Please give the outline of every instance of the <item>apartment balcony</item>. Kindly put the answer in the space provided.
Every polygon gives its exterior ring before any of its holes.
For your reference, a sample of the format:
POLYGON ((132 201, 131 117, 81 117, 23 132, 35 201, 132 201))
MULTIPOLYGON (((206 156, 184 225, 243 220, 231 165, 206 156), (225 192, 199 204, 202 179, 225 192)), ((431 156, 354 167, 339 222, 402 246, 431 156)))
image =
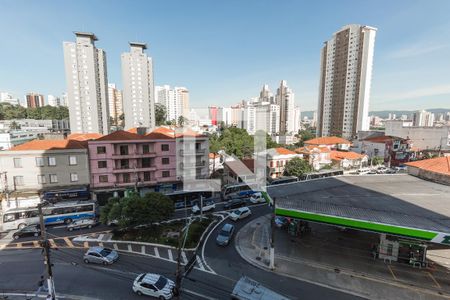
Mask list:
POLYGON ((185 152, 185 150, 183 149, 180 150, 180 154, 181 156, 194 155, 204 155, 206 153, 206 149, 200 149, 190 150, 185 152))
POLYGON ((180 169, 184 170, 187 169, 194 169, 201 168, 206 166, 206 162, 204 161, 200 161, 202 162, 190 163, 189 163, 185 165, 184 163, 180 163, 180 169))
POLYGON ((150 152, 146 153, 138 152, 132 152, 134 153, 129 152, 128 154, 114 153, 112 155, 114 160, 115 159, 126 159, 135 158, 150 157, 154 157, 156 156, 156 152, 150 152))

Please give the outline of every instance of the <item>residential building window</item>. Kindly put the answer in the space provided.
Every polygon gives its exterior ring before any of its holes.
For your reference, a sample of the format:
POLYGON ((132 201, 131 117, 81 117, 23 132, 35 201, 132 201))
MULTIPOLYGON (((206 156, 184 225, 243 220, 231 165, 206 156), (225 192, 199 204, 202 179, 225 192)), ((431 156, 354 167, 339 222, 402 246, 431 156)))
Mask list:
POLYGON ((23 186, 24 184, 24 180, 23 176, 15 176, 13 177, 14 185, 17 186, 23 186))
POLYGON ((165 178, 170 177, 170 171, 162 171, 162 177, 165 178))
POLYGON ((77 165, 77 157, 75 156, 69 156, 69 165, 77 165))
POLYGON ((97 154, 105 154, 106 152, 106 147, 104 146, 100 146, 98 147, 97 148, 97 154))
POLYGON ((143 154, 147 154, 150 153, 150 148, 148 144, 144 144, 142 147, 143 151, 143 154))
POLYGON ((162 164, 165 165, 169 164, 170 163, 169 158, 165 157, 166 158, 162 158, 162 164))
POLYGON ((149 181, 151 181, 151 172, 146 171, 145 173, 144 171, 144 182, 149 181))
POLYGON ((57 175, 55 174, 51 174, 49 175, 50 179, 50 183, 57 183, 58 181, 57 175))
POLYGON ((128 173, 124 173, 123 176, 123 183, 129 183, 130 181, 130 174, 128 173))
POLYGON ((120 155, 127 155, 129 154, 128 149, 128 145, 121 145, 120 148, 120 155))
POLYGON ((56 166, 56 158, 54 157, 48 157, 48 165, 51 166, 56 166))
POLYGON ((20 158, 13 158, 14 163, 14 167, 17 168, 22 168, 22 159, 20 158))
POLYGON ((99 181, 100 183, 104 183, 108 182, 108 175, 99 175, 99 181))
POLYGON ((77 182, 78 180, 78 174, 76 173, 70 173, 70 178, 71 182, 77 182))
POLYGON ((98 168, 107 168, 107 161, 98 161, 97 164, 98 164, 98 168))
POLYGON ((39 167, 43 167, 45 165, 44 158, 42 157, 37 157, 35 158, 36 164, 36 166, 39 167))
POLYGON ((37 175, 37 178, 38 184, 45 184, 46 182, 46 176, 44 175, 37 175))
POLYGON ((151 158, 142 158, 142 168, 147 168, 151 166, 151 158))
POLYGON ((169 151, 169 145, 167 144, 162 144, 161 147, 161 151, 169 151))
POLYGON ((129 160, 127 159, 124 159, 120 160, 120 169, 129 169, 129 160))

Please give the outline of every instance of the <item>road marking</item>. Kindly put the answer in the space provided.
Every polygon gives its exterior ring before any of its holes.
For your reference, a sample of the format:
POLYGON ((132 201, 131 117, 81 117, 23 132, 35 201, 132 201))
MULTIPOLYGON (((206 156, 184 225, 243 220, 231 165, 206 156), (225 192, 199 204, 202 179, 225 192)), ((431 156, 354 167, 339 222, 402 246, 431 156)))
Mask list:
POLYGON ((98 244, 101 248, 102 247, 104 246, 102 242, 98 242, 100 243, 98 244))
POLYGON ((113 246, 114 249, 117 250, 118 250, 118 247, 116 243, 114 243, 113 246))
POLYGON ((156 247, 154 247, 155 256, 159 258, 160 257, 158 248, 156 247))
POLYGON ((105 234, 100 234, 97 238, 98 240, 102 240, 105 234))
POLYGON ((16 248, 22 248, 22 243, 16 243, 16 248))
POLYGON ((129 252, 133 252, 132 249, 131 244, 128 244, 128 250, 129 252))
POLYGON ((49 239, 48 241, 49 241, 51 247, 53 248, 57 248, 57 245, 53 239, 49 239))
POLYGON ((69 238, 65 237, 64 236, 64 240, 66 243, 70 248, 74 248, 74 246, 72 242, 69 238))
POLYGON ((84 249, 85 248, 89 248, 89 245, 87 241, 86 240, 83 244, 84 249))
POLYGON ((184 264, 188 264, 186 263, 188 262, 186 254, 183 250, 181 254, 184 264))
POLYGON ((197 263, 199 266, 201 270, 205 270, 205 269, 201 260, 199 256, 196 255, 196 259, 197 263))
POLYGON ((182 289, 182 291, 196 296, 204 299, 211 300, 217 300, 217 298, 213 298, 196 292, 192 291, 193 290, 182 289))
POLYGON ((0 250, 2 250, 7 246, 5 244, 1 244, 0 246, 0 250))
POLYGON ((171 260, 173 260, 173 256, 171 250, 169 249, 167 249, 169 258, 171 260))
POLYGON ((426 272, 433 281, 435 284, 437 288, 441 289, 441 286, 440 285, 434 277, 430 272, 426 272))
POLYGON ((33 246, 37 248, 40 247, 39 242, 37 241, 33 241, 33 246))
POLYGON ((141 248, 141 253, 143 254, 147 253, 145 251, 145 245, 142 245, 141 248))
POLYGON ((394 279, 394 280, 398 280, 393 271, 391 267, 389 266, 391 265, 387 265, 388 268, 390 272, 394 279))
POLYGON ((210 236, 215 229, 223 222, 229 217, 227 216, 220 221, 211 229, 206 237, 206 238, 203 243, 201 254, 201 258, 203 259, 204 265, 208 268, 211 273, 216 274, 218 274, 207 264, 204 253, 205 251, 205 247, 210 236))

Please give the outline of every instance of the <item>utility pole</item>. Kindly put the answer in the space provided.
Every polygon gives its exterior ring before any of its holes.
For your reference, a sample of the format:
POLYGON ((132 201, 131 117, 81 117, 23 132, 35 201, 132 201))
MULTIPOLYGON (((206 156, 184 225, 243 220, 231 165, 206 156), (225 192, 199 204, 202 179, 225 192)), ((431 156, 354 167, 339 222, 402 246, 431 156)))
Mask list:
POLYGON ((269 257, 270 255, 269 267, 272 271, 273 270, 275 269, 274 254, 275 256, 274 249, 275 245, 274 241, 275 229, 275 220, 276 212, 275 207, 276 201, 276 197, 274 197, 273 200, 273 214, 271 220, 271 237, 270 248, 269 257))
POLYGON ((44 202, 38 204, 38 208, 40 224, 41 236, 41 244, 43 249, 44 259, 44 264, 46 265, 47 277, 48 292, 51 296, 51 299, 54 300, 56 299, 55 289, 54 284, 52 270, 52 266, 50 258, 50 246, 48 241, 47 238, 43 215, 42 208, 44 206, 48 203, 44 202))

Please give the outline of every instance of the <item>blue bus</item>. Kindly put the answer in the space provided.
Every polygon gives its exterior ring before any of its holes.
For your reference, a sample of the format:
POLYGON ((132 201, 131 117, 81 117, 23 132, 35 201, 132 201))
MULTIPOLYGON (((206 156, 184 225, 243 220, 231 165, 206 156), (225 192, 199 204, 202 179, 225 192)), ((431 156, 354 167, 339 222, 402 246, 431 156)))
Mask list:
POLYGON ((60 201, 64 201, 71 200, 71 201, 78 200, 89 200, 90 198, 90 193, 88 189, 89 188, 80 188, 76 189, 67 189, 63 190, 47 191, 43 193, 42 197, 43 199, 51 202, 60 201))
POLYGON ((44 220, 46 225, 57 224, 62 223, 66 224, 70 224, 74 220, 88 218, 95 218, 99 215, 99 211, 96 202, 90 201, 77 202, 63 202, 59 203, 49 206, 43 207, 44 220))

